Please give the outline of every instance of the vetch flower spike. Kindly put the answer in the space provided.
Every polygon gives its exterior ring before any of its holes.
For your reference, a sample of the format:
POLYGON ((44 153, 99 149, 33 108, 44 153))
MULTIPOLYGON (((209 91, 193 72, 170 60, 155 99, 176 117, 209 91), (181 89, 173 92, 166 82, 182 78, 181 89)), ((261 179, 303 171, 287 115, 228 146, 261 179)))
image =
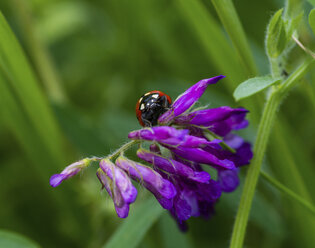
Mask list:
POLYGON ((126 218, 129 213, 129 206, 137 199, 137 191, 131 180, 136 181, 153 194, 163 208, 167 209, 177 222, 181 230, 187 230, 186 222, 189 218, 201 216, 207 218, 214 214, 214 206, 224 192, 233 192, 239 184, 238 168, 249 163, 253 155, 250 144, 233 132, 247 126, 248 122, 245 118, 248 111, 243 108, 233 108, 226 106, 209 109, 205 108, 193 109, 193 105, 197 102, 209 85, 214 84, 224 77, 223 75, 202 80, 193 85, 182 94, 171 104, 170 97, 159 91, 152 91, 143 95, 137 103, 137 116, 141 125, 146 119, 146 127, 133 131, 128 134, 130 141, 106 157, 100 158, 88 158, 74 163, 67 167, 59 174, 53 175, 50 180, 51 186, 56 187, 63 181, 75 175, 93 161, 99 161, 99 167, 96 174, 104 189, 108 192, 113 201, 117 215, 121 218, 126 218), (131 160, 125 156, 125 151, 137 144, 141 148, 137 149, 137 156, 143 163, 131 160), (218 177, 215 181, 209 173, 204 170, 203 166, 210 166, 217 170, 218 177), (159 100, 167 100, 168 104, 160 104, 159 100))

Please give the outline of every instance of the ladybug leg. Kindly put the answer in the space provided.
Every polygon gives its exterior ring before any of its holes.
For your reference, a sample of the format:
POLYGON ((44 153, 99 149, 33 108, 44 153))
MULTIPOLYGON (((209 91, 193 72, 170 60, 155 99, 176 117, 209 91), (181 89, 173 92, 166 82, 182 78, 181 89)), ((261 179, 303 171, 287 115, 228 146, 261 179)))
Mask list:
POLYGON ((166 96, 164 95, 160 98, 161 104, 162 102, 162 107, 167 110, 169 109, 169 104, 166 96))
POLYGON ((145 119, 142 119, 143 123, 144 121, 145 127, 152 127, 152 123, 149 121, 145 119))

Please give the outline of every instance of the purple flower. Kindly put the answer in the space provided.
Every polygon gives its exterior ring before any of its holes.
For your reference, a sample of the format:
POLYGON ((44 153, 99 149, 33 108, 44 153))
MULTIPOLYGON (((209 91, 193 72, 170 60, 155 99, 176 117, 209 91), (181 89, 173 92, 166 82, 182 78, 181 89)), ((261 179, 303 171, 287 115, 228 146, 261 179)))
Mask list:
POLYGON ((81 170, 89 165, 89 160, 85 159, 84 159, 82 160, 81 160, 71 164, 64 169, 60 174, 55 174, 51 176, 50 180, 50 184, 52 187, 56 187, 61 184, 61 182, 75 175, 81 171, 81 170))
POLYGON ((227 192, 231 192, 235 190, 239 184, 238 172, 237 168, 236 170, 220 170, 218 173, 218 180, 220 184, 222 191, 227 192))
POLYGON ((175 123, 181 125, 192 125, 205 127, 220 136, 224 136, 230 132, 230 131, 244 128, 248 125, 248 121, 244 119, 248 111, 247 109, 239 108, 233 109, 227 106, 217 108, 200 110, 184 115, 180 116, 174 120, 175 123))
POLYGON ((129 211, 129 204, 133 203, 136 199, 137 195, 137 190, 132 184, 128 175, 108 159, 105 159, 100 162, 100 170, 97 171, 97 175, 104 188, 105 188, 113 200, 117 214, 121 218, 127 218, 129 211))
POLYGON ((159 119, 159 123, 162 124, 168 123, 174 119, 176 117, 180 115, 186 111, 191 107, 193 106, 196 101, 198 101, 206 89, 209 84, 213 84, 217 83, 220 79, 226 77, 222 75, 207 79, 204 79, 195 84, 178 97, 174 102, 169 110, 162 115, 159 119))
MULTIPOLYGON (((213 154, 219 159, 226 159, 233 162, 236 167, 239 167, 244 165, 249 164, 249 162, 253 156, 251 149, 250 143, 246 142, 240 137, 234 134, 230 134, 224 138, 225 143, 235 150, 235 154, 230 151, 226 150, 221 147, 208 146, 202 149, 209 153, 213 154)), ((228 168, 231 169, 235 169, 233 168, 228 168)))
POLYGON ((228 159, 222 158, 224 159, 219 159, 215 154, 211 153, 199 148, 190 148, 180 147, 175 149, 171 149, 175 154, 187 160, 188 160, 201 164, 206 164, 211 165, 216 168, 220 168, 233 169, 235 168, 234 162, 228 159))
POLYGON ((127 172, 130 177, 142 183, 144 187, 151 191, 160 203, 162 207, 167 209, 171 208, 172 204, 172 200, 176 194, 176 190, 173 184, 169 181, 163 178, 160 174, 149 167, 143 165, 135 162, 124 157, 120 156, 116 161, 116 165, 120 168, 127 172))
POLYGON ((186 221, 190 218, 200 216, 208 218, 214 213, 214 206, 224 192, 232 192, 239 186, 238 168, 249 163, 253 155, 250 144, 234 133, 234 131, 247 127, 248 122, 245 118, 248 111, 243 108, 234 108, 223 106, 218 108, 193 110, 193 106, 199 99, 209 85, 216 83, 225 76, 218 76, 209 79, 205 79, 200 81, 181 94, 168 109, 168 105, 164 107, 166 111, 154 112, 150 113, 158 117, 158 122, 160 126, 148 127, 130 132, 128 136, 131 141, 105 158, 97 158, 85 159, 72 164, 64 169, 60 174, 53 175, 50 180, 51 186, 56 187, 63 181, 75 175, 93 161, 99 161, 99 167, 97 171, 97 177, 112 199, 118 216, 125 219, 129 213, 129 205, 135 201, 137 196, 137 191, 130 179, 137 181, 153 194, 163 208, 167 209, 176 220, 182 231, 187 229, 186 221), (138 158, 148 164, 142 164, 124 157, 124 153, 131 145, 140 143, 140 147, 137 151, 138 158), (211 166, 217 170, 217 180, 213 180, 208 172, 204 171, 203 166, 211 166))
POLYGON ((158 126, 156 127, 148 128, 135 131, 129 133, 128 138, 137 140, 141 140, 156 141, 164 145, 172 146, 191 147, 204 147, 213 144, 204 138, 196 137, 189 134, 189 130, 183 129, 179 130, 175 128, 167 126, 158 126))
POLYGON ((202 80, 191 87, 178 97, 166 112, 159 117, 158 123, 164 126, 159 126, 133 131, 127 136, 131 139, 149 142, 155 142, 150 147, 150 151, 143 149, 139 149, 137 153, 139 158, 151 164, 155 170, 159 173, 166 179, 170 180, 176 188, 177 193, 173 200, 173 207, 169 210, 181 227, 186 220, 193 216, 200 216, 209 217, 214 210, 215 203, 220 196, 222 192, 230 192, 236 189, 239 184, 238 173, 237 167, 248 164, 252 156, 251 145, 231 132, 247 127, 248 122, 245 118, 248 110, 241 108, 233 108, 226 106, 217 108, 197 110, 192 110, 192 106, 197 102, 202 95, 209 84, 213 84, 219 81, 224 76, 219 76, 213 78, 202 80), (202 168, 201 164, 213 166, 218 172, 218 181, 212 180, 202 168), (169 154, 162 153, 159 145, 167 149, 169 154), (227 145, 231 149, 226 149, 227 145))
POLYGON ((172 176, 172 181, 176 187, 177 191, 179 192, 174 199, 173 207, 170 211, 172 215, 177 221, 180 226, 187 220, 191 217, 197 217, 199 216, 208 217, 213 213, 214 205, 221 195, 221 189, 220 184, 216 181, 211 179, 206 183, 200 183, 187 180, 182 180, 176 176, 172 176))
POLYGON ((161 156, 157 154, 152 153, 143 149, 139 149, 137 152, 137 156, 143 160, 152 164, 156 167, 162 170, 171 174, 178 175, 192 180, 195 181, 203 183, 207 182, 210 180, 210 176, 207 172, 203 171, 199 172, 194 170, 190 167, 182 163, 172 159, 168 159, 161 156))

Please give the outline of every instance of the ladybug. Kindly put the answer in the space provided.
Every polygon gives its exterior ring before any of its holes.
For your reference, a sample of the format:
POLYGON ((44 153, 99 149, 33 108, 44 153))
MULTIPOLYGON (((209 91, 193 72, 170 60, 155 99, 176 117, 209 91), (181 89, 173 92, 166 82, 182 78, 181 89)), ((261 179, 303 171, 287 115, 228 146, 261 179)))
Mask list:
POLYGON ((147 93, 142 96, 141 96, 136 105, 136 115, 141 126, 148 127, 154 126, 157 125, 158 120, 159 116, 166 112, 169 108, 172 102, 171 98, 166 94, 160 91, 155 90, 153 91, 147 92, 147 93))

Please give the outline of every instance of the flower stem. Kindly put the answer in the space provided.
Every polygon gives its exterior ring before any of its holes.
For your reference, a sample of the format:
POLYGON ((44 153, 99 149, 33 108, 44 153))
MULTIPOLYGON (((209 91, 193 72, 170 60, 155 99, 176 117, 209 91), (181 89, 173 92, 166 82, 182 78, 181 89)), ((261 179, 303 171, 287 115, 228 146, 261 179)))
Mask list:
POLYGON ((280 78, 281 76, 281 71, 279 67, 279 63, 278 58, 269 58, 270 68, 271 73, 274 79, 275 78, 280 78))
POLYGON ((255 143, 254 150, 254 157, 250 166, 249 167, 244 186, 241 199, 236 218, 234 225, 230 247, 233 248, 242 248, 247 224, 253 198, 259 175, 262 162, 266 149, 267 143, 276 114, 280 101, 277 91, 273 89, 264 109, 258 131, 258 135, 255 143))
POLYGON ((271 184, 285 195, 289 197, 297 202, 302 206, 308 210, 314 215, 315 215, 315 207, 309 202, 282 184, 264 172, 262 170, 260 173, 263 178, 271 184))
POLYGON ((297 68, 283 83, 280 87, 272 86, 272 91, 266 103, 261 120, 259 125, 258 132, 254 148, 254 157, 250 166, 249 167, 246 178, 234 226, 231 241, 230 248, 241 248, 243 245, 247 223, 259 175, 262 162, 266 149, 267 143, 276 114, 276 113, 281 101, 286 94, 298 81, 307 71, 310 67, 311 61, 307 59, 304 63, 297 68))
POLYGON ((280 87, 279 91, 281 95, 285 95, 291 88, 295 86, 308 70, 309 68, 315 60, 314 58, 307 58, 299 68, 293 72, 290 76, 280 87))
POLYGON ((222 148, 226 149, 233 153, 236 153, 235 149, 232 148, 223 141, 222 137, 220 137, 214 133, 209 130, 205 128, 203 128, 203 131, 210 136, 211 136, 211 139, 217 139, 221 140, 220 144, 222 148))
POLYGON ((114 152, 108 156, 107 157, 108 159, 112 159, 114 158, 120 154, 127 150, 134 145, 139 143, 142 141, 138 140, 132 140, 122 146, 114 152))

